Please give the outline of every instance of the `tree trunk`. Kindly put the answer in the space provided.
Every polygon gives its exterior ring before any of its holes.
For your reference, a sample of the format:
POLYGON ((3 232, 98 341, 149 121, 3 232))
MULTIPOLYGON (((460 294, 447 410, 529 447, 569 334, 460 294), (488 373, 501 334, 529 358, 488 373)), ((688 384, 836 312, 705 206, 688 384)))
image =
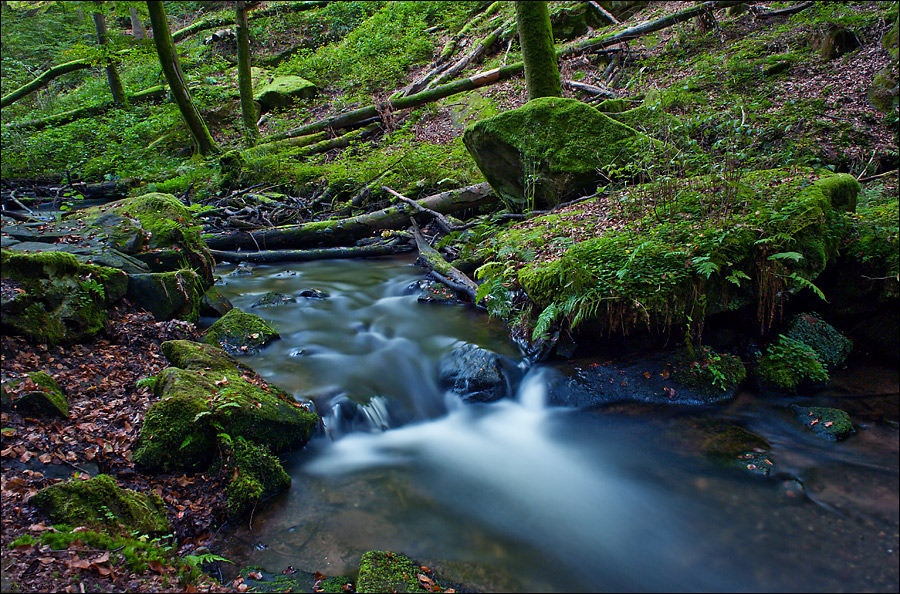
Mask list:
MULTIPOLYGON (((249 233, 242 231, 221 234, 204 238, 211 249, 248 250, 292 249, 348 245, 375 232, 387 229, 398 229, 406 226, 410 216, 419 213, 407 204, 400 204, 360 216, 337 220, 316 222, 265 229, 249 233)), ((430 196, 418 201, 424 207, 446 214, 472 208, 493 202, 495 198, 489 185, 483 183, 430 196)))
POLYGON ((186 86, 170 32, 161 0, 148 0, 147 2, 153 35, 161 66, 176 103, 201 154, 205 155, 218 151, 210 132, 193 102, 186 86))
MULTIPOLYGON (((114 104, 119 106, 127 104, 127 95, 125 91, 115 63, 111 56, 107 55, 106 58, 107 63, 105 69, 114 104)), ((100 0, 94 2, 96 9, 93 15, 93 19, 98 42, 102 49, 108 50, 108 32, 104 14, 100 10, 104 3, 100 0)))
POLYGON ((210 250, 210 254, 218 262, 225 261, 235 263, 244 261, 256 264, 261 263, 277 263, 291 261, 310 261, 328 259, 363 258, 389 256, 411 251, 413 246, 392 242, 373 245, 301 250, 272 250, 251 252, 251 251, 240 252, 230 251, 210 250))
POLYGON ((51 81, 60 76, 67 73, 91 67, 92 63, 88 60, 76 60, 74 61, 55 66, 47 70, 30 82, 4 96, 0 100, 0 108, 4 108, 12 104, 30 94, 48 85, 51 81))
POLYGON ((236 4, 236 15, 235 20, 237 27, 237 52, 239 89, 243 121, 244 137, 246 146, 251 147, 255 145, 259 138, 259 131, 257 125, 257 114, 253 96, 251 63, 249 35, 249 28, 247 16, 247 2, 240 0, 236 4))
POLYGON ((130 15, 132 27, 132 34, 135 39, 146 39, 146 31, 141 18, 134 7, 130 7, 130 15))
MULTIPOLYGON (((5 129, 14 130, 28 130, 37 131, 49 126, 60 126, 82 118, 101 114, 106 112, 114 105, 111 101, 104 104, 84 107, 69 111, 56 114, 42 118, 20 122, 12 122, 4 126, 5 129)), ((161 85, 128 96, 128 102, 133 105, 166 98, 167 86, 161 85)))
POLYGON ((515 4, 519 37, 522 50, 528 100, 541 97, 562 97, 562 91, 557 56, 553 39, 548 7, 546 1, 527 1, 517 0, 515 4))

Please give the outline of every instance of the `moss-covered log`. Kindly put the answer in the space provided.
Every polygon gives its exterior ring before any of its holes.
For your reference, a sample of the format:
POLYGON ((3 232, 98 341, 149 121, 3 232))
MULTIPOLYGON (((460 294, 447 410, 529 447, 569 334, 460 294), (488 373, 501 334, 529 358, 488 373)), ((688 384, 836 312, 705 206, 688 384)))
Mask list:
POLYGON ((93 63, 89 60, 81 59, 58 65, 50 68, 28 83, 4 96, 0 100, 0 108, 4 108, 12 104, 30 94, 46 86, 54 79, 65 74, 79 70, 91 67, 93 63))
MULTIPOLYGON (((311 0, 313 1, 289 2, 279 2, 258 10, 253 11, 248 14, 248 19, 261 18, 289 12, 299 12, 325 6, 328 2, 324 0, 311 0)), ((222 17, 213 17, 195 22, 189 26, 172 33, 172 39, 176 43, 197 32, 214 28, 228 26, 235 23, 235 19, 229 15, 222 17)))
POLYGON ((329 248, 302 250, 270 250, 254 252, 243 252, 211 250, 212 256, 219 262, 228 262, 273 263, 293 261, 310 261, 328 259, 362 258, 388 256, 411 251, 412 246, 393 242, 381 244, 364 246, 329 248))
POLYGON ((419 252, 418 263, 430 272, 435 273, 436 278, 454 290, 465 293, 474 304, 477 299, 477 286, 471 279, 454 267, 443 258, 440 253, 431 246, 425 238, 414 219, 411 219, 416 244, 419 252))
MULTIPOLYGON (((414 208, 404 203, 359 216, 337 220, 314 222, 301 225, 292 225, 261 230, 250 233, 239 231, 206 237, 207 244, 212 249, 221 250, 248 249, 253 250, 294 249, 348 245, 359 239, 385 229, 397 229, 406 226, 409 216, 419 214, 414 208)), ((420 205, 435 211, 447 214, 487 204, 496 200, 488 183, 482 183, 433 195, 418 201, 420 205)))

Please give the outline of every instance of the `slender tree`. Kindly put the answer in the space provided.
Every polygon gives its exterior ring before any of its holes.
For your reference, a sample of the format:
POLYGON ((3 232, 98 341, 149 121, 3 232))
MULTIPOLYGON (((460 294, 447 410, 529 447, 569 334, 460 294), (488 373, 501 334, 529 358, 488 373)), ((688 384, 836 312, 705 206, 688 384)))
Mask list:
POLYGON ((105 59, 107 63, 105 69, 113 101, 117 105, 123 105, 127 104, 127 95, 118 72, 118 70, 113 58, 109 53, 109 47, 108 32, 105 17, 103 13, 103 8, 104 2, 101 0, 94 0, 95 9, 93 15, 93 19, 96 33, 99 45, 107 52, 105 59))
POLYGON ((204 155, 219 151, 215 143, 209 130, 192 100, 185 82, 167 21, 162 1, 158 0, 148 0, 147 5, 155 44, 163 72, 166 78, 175 101, 200 153, 204 155))
POLYGON ((256 112, 253 95, 252 77, 247 9, 256 3, 239 0, 236 4, 236 14, 238 77, 240 97, 242 112, 245 144, 249 147, 255 145, 259 138, 259 130, 257 125, 256 112))
POLYGON ((132 27, 132 32, 134 39, 146 39, 146 31, 142 20, 135 7, 129 7, 132 27))
POLYGON ((552 32, 547 1, 528 1, 516 0, 515 5, 519 38, 523 57, 527 94, 529 100, 540 97, 562 97, 561 82, 552 32))

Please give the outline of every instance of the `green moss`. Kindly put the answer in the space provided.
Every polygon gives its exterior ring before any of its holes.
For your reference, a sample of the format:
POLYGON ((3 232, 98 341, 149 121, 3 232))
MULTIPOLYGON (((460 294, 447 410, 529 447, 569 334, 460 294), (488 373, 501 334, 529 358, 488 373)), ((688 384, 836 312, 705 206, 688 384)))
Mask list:
POLYGON ((112 533, 136 531, 143 534, 152 535, 165 534, 171 530, 161 498, 154 493, 143 494, 119 487, 112 478, 106 475, 100 475, 88 480, 71 480, 44 488, 29 501, 43 511, 56 523, 65 523, 77 526, 81 525, 108 530, 112 533))
POLYGON ((241 437, 232 439, 226 436, 220 436, 220 441, 227 451, 224 472, 229 473, 231 467, 237 471, 230 481, 226 489, 229 511, 232 516, 241 516, 251 511, 261 499, 275 494, 290 487, 291 480, 276 457, 272 455, 267 447, 254 444, 241 437))
POLYGON ((163 351, 170 360, 186 368, 169 367, 159 374, 155 388, 159 400, 147 412, 134 457, 135 461, 148 468, 166 469, 203 467, 212 461, 218 451, 215 445, 217 435, 223 433, 267 446, 276 452, 302 446, 308 441, 319 420, 317 415, 304 409, 288 394, 276 386, 267 384, 251 370, 221 350, 209 345, 187 341, 169 341, 162 344, 163 351))
POLYGON ((834 369, 843 364, 853 347, 853 342, 815 313, 804 313, 794 317, 786 333, 787 337, 804 343, 813 349, 824 366, 829 369, 834 369))
POLYGON ((404 555, 385 551, 370 551, 362 555, 356 591, 360 593, 401 592, 429 592, 420 583, 417 576, 422 573, 421 566, 404 555))
POLYGON ((792 408, 798 420, 821 437, 833 441, 843 439, 855 431, 850 417, 845 411, 835 408, 819 407, 804 407, 793 405, 792 408))
POLYGON ((826 382, 830 379, 815 350, 803 343, 781 335, 778 340, 770 344, 757 366, 756 373, 762 387, 772 389, 790 392, 795 392, 800 385, 806 382, 826 382))
POLYGON ((278 333, 260 317, 235 308, 230 311, 212 325, 207 332, 203 339, 204 343, 216 346, 231 354, 243 355, 256 353, 263 347, 279 337, 278 333))
POLYGON ((739 357, 726 353, 718 353, 709 347, 702 347, 696 351, 696 360, 682 362, 682 368, 677 372, 675 379, 684 385, 720 393, 733 389, 746 379, 746 368, 739 357))
POLYGON ((68 419, 69 413, 68 403, 63 392, 53 377, 45 372, 39 371, 28 376, 39 389, 23 393, 14 403, 15 409, 21 414, 30 416, 47 417, 57 416, 68 419))

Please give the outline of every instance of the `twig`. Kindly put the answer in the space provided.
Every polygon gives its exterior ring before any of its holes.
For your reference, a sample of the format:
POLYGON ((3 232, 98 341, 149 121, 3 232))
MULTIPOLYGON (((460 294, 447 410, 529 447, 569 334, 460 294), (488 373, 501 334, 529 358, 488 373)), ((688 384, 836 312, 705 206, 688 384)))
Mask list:
POLYGON ((867 171, 873 160, 876 154, 877 149, 873 149, 873 151, 872 155, 864 168, 856 178, 858 182, 867 171))
POLYGON ((598 3, 594 1, 589 1, 588 4, 608 19, 614 24, 622 24, 616 17, 606 10, 598 3))
POLYGON ((449 235, 453 232, 454 228, 453 224, 442 214, 427 208, 389 188, 389 187, 382 185, 381 188, 385 191, 408 204, 409 204, 421 212, 427 213, 433 217, 441 229, 445 234, 449 235))
POLYGON ((895 169, 890 171, 875 175, 870 176, 863 178, 859 178, 857 181, 861 183, 870 181, 893 174, 898 173, 899 169, 895 169))

